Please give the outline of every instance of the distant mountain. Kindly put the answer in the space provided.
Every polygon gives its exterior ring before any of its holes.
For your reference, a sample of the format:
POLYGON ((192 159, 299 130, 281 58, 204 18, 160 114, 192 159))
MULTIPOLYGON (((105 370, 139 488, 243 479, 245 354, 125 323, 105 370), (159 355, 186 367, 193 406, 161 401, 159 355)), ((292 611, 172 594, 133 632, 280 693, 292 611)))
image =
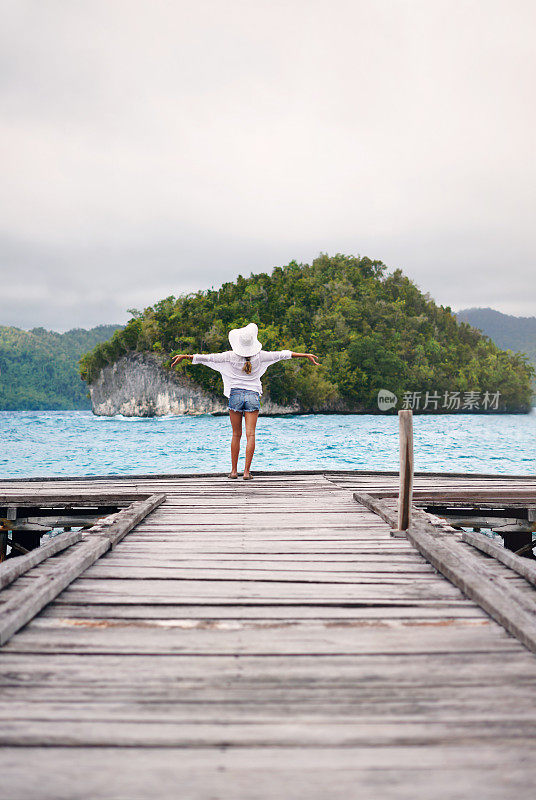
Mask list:
POLYGON ((478 329, 488 336, 502 349, 508 349, 514 352, 521 352, 526 353, 532 363, 536 365, 536 317, 518 317, 505 314, 490 308, 468 308, 455 313, 458 321, 465 322, 478 329))
POLYGON ((78 361, 85 352, 108 339, 123 326, 115 325, 100 325, 89 330, 78 328, 62 334, 42 328, 37 328, 27 331, 12 327, 0 326, 0 410, 88 409, 92 407, 87 395, 87 386, 80 380, 78 361))

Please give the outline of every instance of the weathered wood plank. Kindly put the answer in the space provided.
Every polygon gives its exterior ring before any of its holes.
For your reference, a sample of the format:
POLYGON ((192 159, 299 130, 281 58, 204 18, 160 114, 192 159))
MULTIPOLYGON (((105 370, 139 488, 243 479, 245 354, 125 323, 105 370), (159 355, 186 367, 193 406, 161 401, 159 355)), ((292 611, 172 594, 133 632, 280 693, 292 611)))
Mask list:
POLYGON ((474 600, 508 631, 514 635, 532 651, 536 653, 536 603, 534 599, 528 603, 518 590, 508 586, 507 582, 495 577, 488 576, 484 567, 463 557, 454 548, 455 543, 435 536, 432 528, 428 529, 424 525, 408 528, 407 537, 417 548, 437 569, 457 586, 469 597, 474 600))
POLYGON ((459 590, 451 584, 440 580, 414 580, 409 585, 375 580, 371 583, 341 584, 326 583, 322 587, 316 584, 249 581, 225 581, 165 580, 127 581, 110 579, 103 581, 81 578, 63 594, 67 602, 80 601, 139 603, 199 602, 216 601, 222 604, 232 602, 271 602, 284 603, 290 600, 320 603, 331 601, 337 602, 374 600, 378 602, 393 600, 422 600, 429 602, 436 600, 447 600, 460 597, 459 590))
MULTIPOLYGON (((164 655, 155 656, 134 654, 128 656, 96 654, 83 658, 75 653, 48 653, 34 652, 30 661, 27 653, 3 651, 0 661, 0 685, 4 690, 10 687, 59 686, 78 688, 94 685, 96 691, 102 686, 159 686, 162 690, 174 686, 235 686, 244 682, 249 687, 257 686, 260 693, 264 685, 278 685, 282 687, 323 685, 356 687, 371 684, 381 690, 383 685, 395 682, 399 685, 442 686, 466 686, 468 691, 474 686, 488 685, 496 687, 523 686, 533 695, 536 672, 534 656, 519 644, 506 658, 503 651, 491 651, 484 656, 479 652, 456 652, 381 654, 326 655, 312 654, 290 658, 286 655, 164 655)), ((496 696, 494 705, 502 705, 500 697, 496 696)))
POLYGON ((347 604, 341 605, 299 605, 295 604, 281 605, 251 605, 243 604, 239 607, 215 605, 171 604, 157 606, 142 604, 130 605, 90 603, 84 604, 70 604, 66 602, 56 602, 46 607, 41 613, 41 618, 84 619, 93 619, 97 623, 103 619, 235 619, 239 620, 256 619, 309 619, 324 620, 341 618, 356 619, 404 619, 414 619, 421 622, 431 618, 447 622, 463 618, 480 619, 489 617, 478 606, 467 599, 463 600, 456 598, 450 602, 408 603, 401 605, 389 604, 388 611, 384 604, 374 605, 347 604))
POLYGON ((422 673, 419 681, 398 682, 395 677, 371 684, 366 681, 358 688, 350 681, 335 685, 327 677, 303 684, 291 681, 250 679, 228 681, 178 680, 166 687, 150 678, 142 684, 129 674, 128 682, 118 683, 91 681, 86 684, 5 686, 2 691, 3 701, 0 705, 0 719, 34 719, 37 715, 57 722, 67 702, 81 719, 109 717, 121 720, 131 719, 141 705, 140 717, 158 717, 165 723, 179 718, 192 722, 217 712, 222 721, 231 713, 254 720, 267 715, 291 713, 301 716, 306 703, 315 715, 329 717, 377 718, 396 715, 402 706, 412 710, 407 712, 408 716, 439 720, 451 717, 503 718, 509 723, 514 715, 519 719, 530 719, 536 712, 536 699, 527 700, 527 685, 490 684, 473 682, 471 686, 438 681, 424 687, 422 673), (498 706, 495 702, 498 686, 504 697, 504 702, 498 706))
MULTIPOLYGON (((31 692, 33 704, 13 698, 0 706, 1 730, 15 719, 21 727, 26 721, 28 728, 36 721, 50 723, 51 730, 68 722, 92 724, 105 730, 105 723, 138 725, 152 724, 189 727, 193 731, 197 725, 218 724, 221 732, 227 725, 238 724, 243 726, 272 724, 279 718, 292 719, 294 724, 316 724, 320 726, 391 724, 393 728, 422 723, 425 718, 428 725, 441 726, 452 722, 453 717, 459 721, 462 714, 465 722, 511 725, 515 724, 536 736, 535 703, 527 703, 525 688, 516 695, 508 694, 508 703, 494 708, 491 691, 472 689, 471 693, 453 689, 434 698, 421 695, 416 687, 412 691, 407 688, 390 696, 388 691, 378 691, 366 697, 352 698, 351 689, 339 697, 335 693, 330 701, 329 689, 288 697, 280 689, 260 700, 258 690, 230 691, 228 698, 220 693, 185 688, 183 697, 177 700, 154 695, 149 689, 147 699, 140 686, 137 700, 132 696, 116 700, 59 699, 54 701, 40 700, 31 692), (400 707, 406 707, 404 719, 400 719, 400 707)), ((10 744, 2 736, 0 731, 0 744, 10 744)))
POLYGON ((61 558, 52 570, 47 570, 44 563, 44 573, 0 605, 0 645, 5 644, 17 630, 21 628, 75 579, 79 576, 107 550, 114 547, 139 521, 164 501, 166 495, 154 495, 143 501, 135 503, 113 516, 109 521, 105 520, 94 526, 83 540, 74 546, 66 557, 61 558))
POLYGON ((253 748, 145 749, 142 754, 131 748, 76 748, 76 761, 70 748, 49 748, 32 751, 32 770, 28 770, 23 750, 6 748, 0 762, 6 797, 22 800, 39 800, 47 794, 44 786, 57 785, 55 800, 73 800, 72 786, 83 786, 87 797, 97 800, 108 800, 119 797, 131 800, 146 800, 158 785, 158 800, 177 800, 177 786, 188 800, 204 800, 208 797, 242 800, 263 797, 283 797, 287 800, 326 800, 346 800, 359 794, 360 800, 429 799, 432 785, 437 800, 472 797, 476 785, 487 800, 528 799, 532 788, 527 777, 526 765, 531 759, 530 745, 506 743, 494 758, 494 748, 487 743, 464 747, 453 744, 443 747, 423 744, 418 748, 394 746, 389 749, 389 761, 385 764, 385 752, 379 748, 349 746, 342 748, 277 748, 277 758, 270 748, 253 748), (61 785, 56 779, 56 772, 64 777, 61 785))
POLYGON ((374 497, 371 494, 363 492, 354 492, 353 495, 354 500, 373 512, 379 515, 385 522, 393 527, 396 527, 396 514, 392 506, 390 505, 383 499, 374 497))
POLYGON ((488 537, 480 533, 463 532, 462 537, 462 541, 497 559, 536 586, 536 565, 527 559, 519 556, 494 542, 488 537))
MULTIPOLYGON (((356 555, 345 553, 332 555, 328 557, 311 554, 296 554, 291 557, 284 554, 269 554, 260 556, 254 553, 242 552, 240 561, 246 568, 277 569, 312 569, 321 566, 329 570, 342 570, 360 568, 373 570, 380 569, 406 570, 411 571, 422 568, 429 571, 431 567, 415 549, 408 546, 405 551, 397 552, 396 557, 386 561, 384 555, 376 552, 356 555)), ((196 567, 211 568, 237 567, 236 559, 232 555, 220 554, 216 557, 193 551, 184 554, 179 546, 171 551, 166 547, 163 552, 156 548, 140 547, 131 546, 130 536, 128 542, 116 550, 112 560, 108 555, 103 557, 100 564, 123 566, 140 565, 140 554, 143 554, 143 564, 149 567, 168 566, 178 566, 182 568, 196 567)))
POLYGON ((324 622, 309 620, 300 621, 280 620, 151 620, 119 622, 114 623, 109 620, 36 620, 5 648, 5 652, 62 652, 112 654, 126 653, 169 654, 275 654, 304 655, 312 653, 333 654, 436 652, 514 651, 517 643, 499 627, 484 619, 470 619, 438 623, 432 620, 422 623, 379 620, 331 620, 324 622))
MULTIPOLYGON (((486 488, 466 488, 452 489, 447 487, 434 489, 415 488, 413 496, 414 501, 424 502, 431 501, 449 502, 451 501, 470 502, 480 501, 498 504, 504 503, 508 504, 534 503, 536 499, 536 489, 531 487, 527 488, 514 487, 506 489, 486 488)), ((378 494, 385 498, 397 498, 397 491, 387 490, 379 490, 378 494)), ((375 491, 370 490, 370 494, 374 495, 375 491)))
POLYGON ((70 556, 69 563, 62 562, 60 569, 56 568, 55 572, 35 579, 32 583, 18 592, 0 606, 0 645, 5 644, 17 630, 23 626, 48 603, 53 599, 104 552, 108 549, 110 545, 107 539, 99 536, 94 539, 84 541, 74 546, 76 550, 70 556))
POLYGON ((249 747, 224 749, 203 748, 186 750, 163 748, 145 750, 142 757, 132 748, 77 748, 75 762, 70 748, 51 748, 33 753, 32 770, 28 771, 22 750, 7 748, 1 764, 6 796, 20 800, 38 800, 47 794, 43 786, 54 780, 54 764, 64 779, 54 800, 74 800, 67 786, 83 785, 87 796, 97 800, 115 798, 146 799, 158 785, 158 796, 163 800, 176 800, 178 785, 183 796, 193 800, 212 798, 231 798, 241 800, 263 797, 283 797, 287 800, 319 799, 342 800, 358 795, 363 800, 413 798, 417 800, 429 797, 430 786, 435 786, 434 796, 440 800, 471 797, 476 785, 489 800, 503 800, 514 797, 527 800, 531 786, 526 777, 526 765, 530 760, 530 747, 508 743, 494 761, 489 743, 467 747, 453 745, 442 748, 424 744, 419 748, 396 746, 390 748, 388 764, 382 762, 380 749, 353 746, 341 748, 312 749, 291 747, 278 749, 276 759, 273 750, 249 747), (26 781, 19 779, 26 772, 26 781))
POLYGON ((131 721, 102 720, 98 723, 94 720, 63 719, 54 724, 49 720, 32 719, 30 726, 27 720, 6 720, 0 729, 0 745, 23 747, 56 746, 77 747, 81 746, 104 747, 156 747, 161 746, 186 748, 243 746, 270 747, 292 746, 299 747, 363 746, 389 748, 393 746, 419 746, 424 742, 438 746, 482 743, 532 741, 536 738, 536 722, 532 720, 514 720, 512 725, 506 725, 504 718, 475 720, 470 724, 465 720, 405 722, 396 719, 377 722, 373 719, 346 722, 311 715, 294 720, 285 717, 256 723, 233 722, 225 720, 223 724, 216 718, 206 722, 163 724, 158 720, 135 724, 131 721))
POLYGON ((108 492, 100 494, 93 491, 78 491, 67 490, 59 492, 54 490, 48 491, 37 491, 29 485, 28 491, 10 490, 1 485, 0 490, 0 505, 13 504, 21 507, 38 505, 43 507, 66 506, 70 504, 83 505, 125 505, 147 499, 147 493, 117 492, 108 492))
POLYGON ((27 554, 0 564, 0 590, 8 585, 21 575, 48 558, 78 542, 82 539, 82 532, 66 532, 56 536, 48 542, 44 544, 27 554))
POLYGON ((305 582, 318 584, 331 583, 358 583, 375 581, 392 583, 399 582, 413 582, 416 578, 423 579, 430 576, 436 581, 436 573, 430 565, 420 565, 411 569, 407 567, 396 569, 388 569, 386 565, 378 565, 377 569, 371 569, 364 565, 359 569, 328 569, 319 564, 316 568, 297 570, 268 567, 250 569, 249 567, 193 566, 186 568, 177 565, 173 566, 152 565, 140 566, 131 564, 121 565, 109 562, 105 564, 96 564, 86 571, 85 578, 92 579, 150 580, 154 579, 179 580, 228 580, 255 581, 305 582))

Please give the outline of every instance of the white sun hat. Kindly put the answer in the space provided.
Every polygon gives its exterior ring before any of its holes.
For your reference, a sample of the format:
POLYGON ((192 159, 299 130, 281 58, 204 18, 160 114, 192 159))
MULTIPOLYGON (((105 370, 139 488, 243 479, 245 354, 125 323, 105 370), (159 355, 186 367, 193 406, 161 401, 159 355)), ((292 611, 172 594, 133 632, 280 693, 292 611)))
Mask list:
POLYGON ((262 348, 262 344, 257 340, 258 328, 255 323, 251 323, 242 328, 234 329, 229 332, 229 339, 233 352, 239 356, 250 357, 259 353, 262 348))

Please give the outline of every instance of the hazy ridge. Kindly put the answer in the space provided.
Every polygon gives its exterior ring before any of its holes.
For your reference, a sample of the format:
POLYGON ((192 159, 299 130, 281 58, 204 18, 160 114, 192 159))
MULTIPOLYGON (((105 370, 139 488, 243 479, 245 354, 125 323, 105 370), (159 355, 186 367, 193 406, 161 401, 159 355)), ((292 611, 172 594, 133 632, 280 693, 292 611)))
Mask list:
POLYGON ((79 379, 78 362, 82 355, 97 344, 108 339, 121 325, 99 325, 89 330, 78 328, 63 333, 37 328, 27 331, 7 326, 0 326, 0 410, 32 410, 87 409, 91 407, 86 385, 79 379))
POLYGON ((536 365, 536 317, 520 317, 508 315, 488 307, 489 308, 470 308, 461 310, 456 313, 457 319, 461 322, 465 322, 478 329, 491 338, 499 348, 525 353, 531 362, 536 365))

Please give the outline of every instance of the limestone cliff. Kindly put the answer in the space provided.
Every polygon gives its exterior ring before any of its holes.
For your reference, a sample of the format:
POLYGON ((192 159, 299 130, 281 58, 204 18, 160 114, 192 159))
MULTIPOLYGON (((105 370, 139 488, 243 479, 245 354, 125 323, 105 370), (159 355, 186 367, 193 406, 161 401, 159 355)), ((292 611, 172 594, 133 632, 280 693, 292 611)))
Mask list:
MULTIPOLYGON (((117 415, 145 417, 188 414, 216 414, 227 413, 227 402, 225 397, 211 394, 185 377, 177 375, 164 369, 158 356, 145 353, 132 353, 121 358, 116 362, 103 368, 95 381, 88 385, 94 414, 101 416, 112 416, 117 415)), ((261 400, 261 414, 267 415, 295 413, 298 409, 291 407, 283 407, 271 402, 268 397, 264 396, 261 400)))

